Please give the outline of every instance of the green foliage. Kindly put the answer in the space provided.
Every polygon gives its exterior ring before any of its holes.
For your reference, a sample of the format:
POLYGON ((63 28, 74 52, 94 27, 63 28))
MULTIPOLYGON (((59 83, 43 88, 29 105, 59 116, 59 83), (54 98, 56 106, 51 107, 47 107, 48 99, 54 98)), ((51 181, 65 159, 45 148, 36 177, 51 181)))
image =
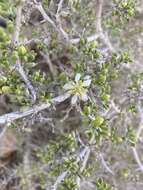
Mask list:
POLYGON ((59 188, 59 190, 66 190, 70 189, 71 190, 75 190, 77 187, 77 185, 75 181, 75 176, 69 176, 69 178, 67 178, 63 181, 65 182, 62 182, 59 188))
MULTIPOLYGON (((76 20, 80 22, 78 26, 85 26, 85 31, 82 31, 79 44, 69 44, 63 45, 58 38, 56 32, 51 33, 52 39, 49 45, 44 42, 37 43, 35 47, 31 50, 26 44, 21 43, 12 48, 12 33, 14 30, 14 25, 12 21, 8 21, 8 29, 5 30, 0 27, 0 68, 1 72, 0 81, 0 94, 6 94, 10 96, 10 101, 19 105, 21 110, 26 106, 32 107, 32 103, 30 93, 17 70, 17 60, 20 60, 25 73, 36 91, 37 98, 36 103, 51 102, 51 99, 66 92, 71 95, 71 100, 63 103, 72 111, 63 118, 59 115, 67 112, 61 109, 58 116, 53 115, 53 110, 56 112, 57 107, 51 104, 50 110, 46 116, 52 117, 52 127, 56 125, 56 119, 65 126, 72 114, 80 113, 80 124, 69 130, 71 132, 58 132, 63 130, 55 128, 56 132, 45 145, 41 144, 38 149, 33 151, 35 161, 31 165, 30 171, 25 171, 24 167, 20 165, 17 168, 17 176, 20 177, 20 188, 29 189, 29 178, 39 183, 39 188, 45 190, 48 180, 54 182, 63 172, 67 171, 67 175, 59 185, 59 190, 74 190, 78 187, 77 180, 79 177, 82 181, 86 176, 90 177, 96 157, 91 154, 85 168, 81 170, 85 155, 81 157, 81 153, 84 148, 92 148, 100 151, 101 146, 104 146, 107 141, 116 145, 125 144, 131 146, 135 146, 137 141, 134 128, 133 126, 127 127, 125 134, 120 134, 118 129, 106 115, 110 110, 112 95, 112 82, 118 79, 123 69, 122 65, 131 63, 132 60, 128 52, 121 52, 113 53, 102 46, 101 42, 94 41, 88 42, 85 37, 91 31, 86 31, 86 25, 85 20, 76 20), (43 52, 49 55, 51 62, 56 74, 52 79, 50 71, 49 66, 45 60, 43 61, 38 52, 43 52), (69 61, 66 63, 61 58, 65 53, 69 61), (44 65, 46 69, 40 69, 44 65)), ((131 0, 123 1, 114 0, 114 6, 111 18, 116 17, 115 22, 124 24, 135 15, 135 2, 131 0)), ((143 73, 132 75, 130 80, 131 84, 128 90, 129 95, 129 99, 127 107, 127 111, 132 114, 137 114, 137 106, 136 97, 139 96, 142 84, 143 73)), ((90 10, 90 4, 86 13, 86 2, 83 6, 80 0, 71 0, 66 4, 70 5, 72 24, 80 14, 84 16, 88 13, 89 17, 87 20, 89 25, 94 21, 94 11, 90 10), (75 11, 75 18, 73 14, 75 11)), ((15 16, 13 3, 10 1, 0 1, 0 14, 4 15, 11 14, 13 19, 15 16), (6 9, 10 2, 12 5, 6 13, 6 9)), ((100 178, 96 180, 96 190, 113 190, 112 186, 100 178)), ((46 9, 51 1, 43 0, 44 5, 46 9)), ((39 34, 38 30, 34 30, 33 35, 36 39, 39 34)), ((110 17, 110 23, 113 28, 117 26, 110 17)), ((60 14, 68 14, 68 9, 60 14)), ((118 114, 119 121, 123 114, 118 114)), ((49 32, 52 29, 47 27, 49 32)), ((72 31, 69 31, 72 37, 72 31)), ((53 19, 53 15, 49 16, 53 19)), ((18 0, 15 4, 20 2, 18 0)), ((40 123, 42 131, 42 125, 40 123)))
POLYGON ((102 179, 100 177, 96 182, 96 184, 97 190, 113 190, 113 188, 107 183, 102 179))
POLYGON ((115 8, 113 10, 113 15, 115 15, 119 17, 121 21, 128 20, 135 15, 135 1, 133 0, 115 0, 113 1, 114 3, 115 8))
POLYGON ((113 0, 113 6, 111 15, 108 16, 108 19, 106 19, 106 26, 110 28, 113 35, 118 35, 122 28, 124 28, 129 21, 135 17, 136 13, 136 5, 137 1, 135 0, 113 0))
POLYGON ((4 16, 5 17, 9 17, 13 18, 15 14, 14 9, 15 11, 15 8, 12 0, 6 0, 8 1, 1 0, 0 3, 0 15, 4 16))
POLYGON ((130 146, 135 146, 136 144, 137 138, 136 140, 136 135, 135 131, 132 127, 128 127, 127 133, 125 139, 127 142, 127 144, 128 142, 130 146))

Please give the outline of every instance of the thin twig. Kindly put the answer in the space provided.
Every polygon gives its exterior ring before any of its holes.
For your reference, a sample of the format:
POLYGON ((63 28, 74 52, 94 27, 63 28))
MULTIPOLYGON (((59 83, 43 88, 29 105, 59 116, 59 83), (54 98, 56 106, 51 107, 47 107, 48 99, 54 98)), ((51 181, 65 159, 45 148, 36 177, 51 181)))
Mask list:
POLYGON ((100 153, 99 156, 101 159, 101 161, 104 167, 110 174, 114 175, 114 173, 108 166, 105 160, 104 159, 103 155, 100 153))
POLYGON ((140 159, 136 148, 134 147, 132 147, 132 152, 133 150, 134 157, 141 171, 143 172, 143 165, 140 159))
POLYGON ((39 12, 42 14, 43 18, 53 26, 53 28, 57 30, 56 24, 54 22, 47 14, 44 9, 41 3, 36 3, 35 7, 38 11, 39 9, 39 12))
POLYGON ((81 172, 83 172, 87 165, 88 159, 89 161, 90 153, 91 151, 89 147, 84 148, 86 149, 85 156, 84 154, 84 159, 82 163, 82 165, 80 169, 81 172))
POLYGON ((78 130, 76 130, 76 135, 79 143, 84 147, 86 147, 86 146, 82 140, 81 138, 78 130))
POLYGON ((54 68, 49 55, 48 53, 46 54, 45 54, 41 51, 39 52, 44 59, 48 66, 50 72, 53 79, 54 80, 56 76, 56 70, 54 68))
MULTIPOLYGON (((138 107, 137 105, 138 112, 140 119, 140 125, 137 131, 136 136, 136 140, 138 141, 140 137, 140 135, 143 129, 143 112, 142 105, 140 100, 138 100, 138 107)), ((132 147, 133 154, 136 161, 141 171, 143 172, 143 165, 139 157, 139 156, 136 146, 134 147, 132 147)))
POLYGON ((57 25, 61 33, 66 40, 69 41, 69 36, 68 35, 62 27, 61 19, 60 18, 60 14, 59 13, 62 8, 63 2, 65 0, 60 0, 60 2, 59 2, 57 11, 56 15, 56 19, 57 25))
POLYGON ((27 87, 30 91, 32 96, 32 102, 35 103, 37 97, 36 92, 34 88, 28 78, 27 75, 26 75, 24 70, 20 62, 20 59, 17 59, 16 64, 16 68, 19 73, 21 77, 25 83, 27 87))
POLYGON ((65 116, 59 121, 63 122, 68 118, 70 113, 73 108, 71 105, 66 111, 66 112, 65 116))
POLYGON ((58 8, 57 9, 56 15, 59 15, 59 13, 62 8, 62 7, 64 0, 60 0, 58 4, 58 8))

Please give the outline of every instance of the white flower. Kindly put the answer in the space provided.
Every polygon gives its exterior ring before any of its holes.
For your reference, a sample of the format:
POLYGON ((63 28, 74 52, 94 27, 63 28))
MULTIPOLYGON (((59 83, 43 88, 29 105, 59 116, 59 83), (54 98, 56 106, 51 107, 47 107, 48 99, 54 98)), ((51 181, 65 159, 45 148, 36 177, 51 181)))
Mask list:
POLYGON ((81 100, 85 102, 88 100, 88 96, 87 91, 88 93, 88 87, 90 86, 91 82, 91 77, 88 75, 83 78, 83 81, 81 78, 81 74, 79 73, 77 73, 75 77, 75 81, 71 81, 64 85, 63 88, 67 91, 72 95, 73 95, 71 100, 71 104, 74 105, 75 105, 78 100, 81 100))

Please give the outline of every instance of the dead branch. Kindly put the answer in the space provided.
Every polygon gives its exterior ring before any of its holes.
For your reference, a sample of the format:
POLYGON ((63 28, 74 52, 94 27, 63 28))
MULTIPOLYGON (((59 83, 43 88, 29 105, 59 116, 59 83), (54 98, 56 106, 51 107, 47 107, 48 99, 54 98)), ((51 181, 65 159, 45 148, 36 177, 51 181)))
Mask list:
MULTIPOLYGON (((0 125, 4 125, 5 124, 10 123, 18 119, 20 119, 28 116, 32 114, 35 114, 50 107, 51 105, 50 103, 46 103, 46 104, 37 105, 32 108, 30 108, 23 112, 17 111, 19 112, 14 112, 10 113, 0 116, 0 125)), ((51 102, 55 105, 56 105, 64 101, 70 97, 70 94, 66 93, 64 94, 59 96, 52 99, 51 102)))

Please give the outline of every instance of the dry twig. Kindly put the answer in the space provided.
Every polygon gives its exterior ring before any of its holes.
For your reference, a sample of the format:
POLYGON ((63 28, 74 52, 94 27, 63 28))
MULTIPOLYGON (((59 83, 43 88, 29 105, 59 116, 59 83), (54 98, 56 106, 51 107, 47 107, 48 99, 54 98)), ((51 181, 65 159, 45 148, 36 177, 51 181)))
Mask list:
POLYGON ((109 167, 104 159, 103 155, 100 153, 99 156, 101 159, 102 164, 107 171, 111 174, 114 175, 114 173, 109 167))
MULTIPOLYGON (((52 105, 49 103, 45 103, 47 104, 44 104, 33 106, 33 108, 29 108, 29 109, 23 112, 14 112, 2 115, 1 117, 0 115, 0 125, 4 125, 5 124, 10 123, 18 119, 20 119, 28 116, 32 114, 35 114, 50 107, 52 105)), ((64 101, 70 97, 70 94, 66 93, 64 94, 59 96, 52 99, 51 102, 54 104, 58 104, 64 101)))
MULTIPOLYGON (((141 133, 143 129, 143 113, 142 104, 140 100, 138 102, 138 114, 140 118, 140 124, 136 134, 136 140, 138 141, 140 137, 141 133)), ((132 147, 133 154, 136 161, 141 171, 143 172, 143 165, 141 160, 140 159, 137 149, 136 145, 135 147, 132 147)))

